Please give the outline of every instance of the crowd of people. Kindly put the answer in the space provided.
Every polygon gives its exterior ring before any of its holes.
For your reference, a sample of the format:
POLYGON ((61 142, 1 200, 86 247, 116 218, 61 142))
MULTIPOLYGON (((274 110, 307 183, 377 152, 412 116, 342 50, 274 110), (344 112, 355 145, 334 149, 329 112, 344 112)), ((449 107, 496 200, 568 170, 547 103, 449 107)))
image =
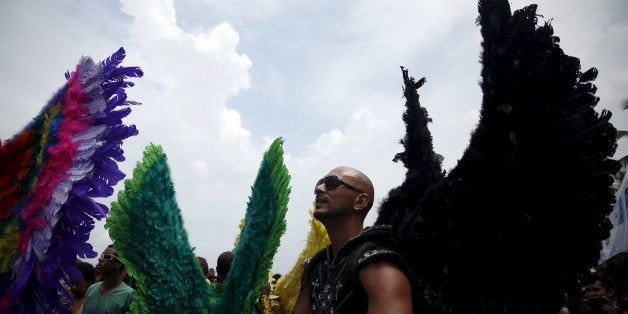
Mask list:
MULTIPOLYGON (((81 274, 79 278, 71 279, 68 289, 72 296, 71 301, 66 302, 69 312, 73 314, 79 313, 83 314, 100 313, 125 313, 129 311, 133 296, 133 292, 136 288, 134 279, 126 272, 124 263, 120 259, 113 246, 109 245, 101 254, 95 267, 91 264, 82 260, 77 261, 77 267, 81 274)), ((234 258, 233 252, 227 251, 218 256, 216 269, 209 268, 207 260, 200 256, 196 256, 199 266, 208 283, 218 291, 222 290, 234 258)), ((256 311, 260 313, 279 313, 280 301, 279 297, 273 294, 274 287, 282 274, 276 273, 270 279, 262 288, 260 296, 255 305, 256 311)))
POLYGON ((604 264, 597 268, 592 270, 588 276, 582 278, 579 287, 568 293, 565 307, 558 313, 580 314, 600 313, 609 314, 624 314, 628 313, 628 281, 626 276, 628 252, 624 252, 615 257, 616 265, 609 267, 608 264, 604 264))
MULTIPOLYGON (((389 244, 390 230, 386 226, 363 227, 364 219, 373 204, 374 188, 369 178, 358 170, 348 167, 337 167, 316 183, 314 217, 324 225, 331 241, 330 245, 313 256, 304 265, 300 292, 292 313, 324 313, 343 312, 360 313, 368 311, 387 313, 413 313, 412 291, 415 287, 402 256, 389 244)), ((76 265, 83 277, 71 281, 70 291, 73 300, 67 304, 71 313, 124 313, 129 310, 135 287, 133 278, 128 275, 112 244, 101 253, 96 267, 80 260, 76 265)), ((584 314, 591 313, 628 314, 628 294, 626 274, 625 252, 623 258, 615 258, 612 264, 607 263, 581 280, 581 285, 566 295, 565 305, 558 313, 584 314)), ((215 268, 210 268, 206 258, 197 256, 198 264, 209 285, 216 291, 222 291, 235 257, 234 252, 226 251, 219 255, 215 268)), ((280 313, 281 297, 275 294, 274 287, 282 274, 274 274, 261 288, 255 307, 256 313, 280 313)))

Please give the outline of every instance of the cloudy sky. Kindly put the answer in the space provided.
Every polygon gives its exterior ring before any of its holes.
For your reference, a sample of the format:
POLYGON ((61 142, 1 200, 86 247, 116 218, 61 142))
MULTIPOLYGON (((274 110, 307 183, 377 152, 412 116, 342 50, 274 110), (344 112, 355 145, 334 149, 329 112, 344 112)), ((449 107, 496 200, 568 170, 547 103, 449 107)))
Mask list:
MULTIPOLYGON (((0 138, 7 139, 23 128, 63 83, 65 70, 71 70, 83 54, 101 61, 122 46, 128 51, 124 65, 141 65, 146 75, 128 92, 131 99, 142 102, 124 122, 136 124, 141 134, 124 142, 127 159, 120 167, 129 174, 149 142, 162 145, 168 156, 176 191, 190 240, 198 255, 206 257, 212 267, 219 253, 231 249, 264 150, 276 136, 285 138, 286 162, 292 176, 287 230, 275 260, 274 271, 285 273, 293 264, 307 233, 308 210, 312 207, 314 182, 337 165, 349 165, 363 170, 375 183, 377 200, 403 181, 404 167, 390 161, 402 148, 397 142, 404 135, 401 66, 409 68, 411 76, 428 78, 421 90, 421 100, 435 122, 431 126, 436 151, 445 157, 444 166, 447 170, 456 164, 478 119, 480 101, 479 78, 480 34, 476 23, 476 3, 467 0, 397 1, 208 0, 98 1, 0 1, 0 138)), ((584 68, 595 66, 601 71, 596 82, 601 100, 599 108, 614 111, 613 121, 619 129, 628 129, 628 111, 620 111, 620 105, 628 96, 628 2, 621 0, 517 0, 511 2, 513 9, 538 2, 542 21, 551 19, 564 51, 580 58, 584 68)), ((100 253, 110 241, 100 222, 89 240, 100 253)), ((371 224, 377 214, 374 210, 366 220, 371 224)), ((114 198, 101 201, 108 205, 114 198)))

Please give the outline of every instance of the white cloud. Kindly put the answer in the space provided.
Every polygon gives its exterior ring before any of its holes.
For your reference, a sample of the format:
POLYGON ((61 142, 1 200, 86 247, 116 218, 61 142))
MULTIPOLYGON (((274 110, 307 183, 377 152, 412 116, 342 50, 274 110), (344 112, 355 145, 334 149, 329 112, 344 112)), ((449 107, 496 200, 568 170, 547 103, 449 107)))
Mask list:
POLYGON ((188 2, 194 2, 206 4, 206 7, 220 12, 222 16, 229 17, 239 17, 255 21, 275 17, 283 13, 291 6, 304 1, 268 0, 233 0, 229 1, 213 0, 188 0, 188 2))
POLYGON ((192 164, 192 169, 194 172, 195 173, 201 175, 209 175, 210 173, 208 169, 207 163, 203 161, 199 160, 195 160, 192 164))
POLYGON ((253 64, 247 56, 238 52, 240 37, 230 24, 222 23, 211 27, 184 31, 177 24, 176 12, 171 1, 156 1, 150 4, 131 1, 122 1, 124 12, 132 17, 133 21, 128 30, 129 64, 139 64, 146 74, 142 81, 149 81, 132 89, 143 104, 131 118, 140 128, 140 135, 133 140, 138 144, 131 146, 124 145, 130 157, 146 142, 153 141, 163 145, 168 156, 179 203, 192 245, 197 247, 197 254, 214 260, 220 252, 229 249, 238 230, 237 226, 244 212, 246 202, 262 152, 261 147, 251 141, 250 132, 242 124, 239 112, 226 106, 227 100, 233 95, 251 86, 249 71, 253 64), (202 175, 189 176, 191 169, 202 175))
POLYGON ((228 140, 241 138, 242 139, 248 139, 250 136, 250 131, 243 128, 241 123, 240 114, 236 110, 225 108, 220 116, 221 125, 220 132, 223 137, 223 139, 228 140))
MULTIPOLYGON (((24 31, 34 27, 39 33, 27 43, 37 42, 36 37, 64 40, 66 30, 83 29, 92 32, 69 45, 74 48, 64 51, 63 60, 46 60, 62 68, 58 69, 43 68, 45 78, 53 82, 53 86, 41 84, 29 88, 46 91, 37 99, 29 99, 29 105, 38 111, 52 91, 62 85, 64 70, 71 69, 81 55, 96 50, 95 59, 102 59, 122 45, 127 50, 127 57, 123 65, 140 65, 146 75, 129 91, 129 98, 143 103, 124 122, 137 124, 141 134, 124 142, 127 161, 121 164, 121 169, 130 176, 135 163, 141 159, 143 148, 151 142, 161 145, 168 156, 179 205, 182 210, 192 245, 197 246, 197 252, 210 258, 232 243, 245 208, 249 190, 261 158, 261 145, 253 143, 249 131, 241 124, 240 113, 225 104, 231 96, 250 87, 251 81, 249 72, 253 62, 245 55, 238 52, 239 34, 227 23, 186 31, 177 26, 177 17, 172 1, 154 1, 149 2, 121 1, 122 11, 129 16, 115 17, 127 21, 117 34, 107 37, 100 36, 98 25, 110 23, 95 16, 89 21, 68 19, 63 10, 48 9, 44 4, 31 15, 23 14, 24 7, 14 9, 23 19, 13 21, 24 24, 24 31), (95 25, 94 29, 80 27, 81 22, 95 25), (90 40, 86 38, 101 38, 109 41, 90 40), (56 20, 65 27, 54 27, 56 20), (48 73, 55 74, 51 80, 48 73)), ((6 102, 2 104, 3 113, 20 116, 11 132, 15 132, 32 118, 37 112, 23 113, 24 107, 11 109, 6 102)), ((100 252, 110 241, 100 222, 90 238, 95 249, 100 252)), ((34 51, 25 47, 20 51, 11 52, 2 47, 3 60, 19 58, 28 65, 28 60, 23 59, 23 51, 34 51)), ((9 129, 4 124, 2 137, 6 137, 9 129)), ((5 95, 15 95, 15 91, 4 91, 5 95)), ((104 202, 115 199, 115 195, 104 202)), ((23 77, 22 82, 30 81, 23 77)))
POLYGON ((264 93, 273 98, 274 102, 275 102, 281 106, 285 106, 284 91, 285 85, 286 83, 284 77, 275 69, 271 67, 267 76, 264 82, 261 82, 262 86, 261 87, 264 93))
MULTIPOLYGON (((436 150, 445 156, 445 168, 451 168, 468 143, 469 134, 476 122, 481 100, 478 57, 480 52, 479 28, 475 26, 476 2, 463 0, 381 2, 369 0, 346 3, 323 1, 182 1, 175 4, 192 8, 187 16, 177 11, 172 1, 122 1, 121 7, 96 1, 66 2, 1 2, 0 7, 0 35, 4 43, 0 49, 1 94, 0 137, 5 139, 25 125, 38 111, 83 53, 100 60, 123 45, 129 53, 125 65, 140 65, 146 74, 129 92, 130 99, 143 102, 125 121, 137 125, 141 134, 124 142, 127 159, 120 167, 129 174, 148 142, 162 145, 167 154, 179 202, 192 245, 212 263, 220 252, 230 249, 264 150, 278 136, 285 137, 286 162, 292 176, 292 191, 288 214, 288 229, 274 267, 283 272, 291 266, 307 232, 308 211, 312 206, 313 183, 337 165, 349 165, 363 170, 374 182, 378 200, 402 181, 405 169, 390 160, 403 149, 398 143, 404 132, 400 65, 406 66, 414 77, 427 76, 427 83, 419 90, 422 102, 435 122, 430 125, 436 150), (238 106, 229 102, 244 93, 246 104, 238 106), (263 114, 274 116, 279 123, 266 123, 263 114), (265 127, 263 132, 250 126, 252 120, 265 127)), ((580 57, 584 67, 596 66, 601 71, 597 82, 602 107, 615 108, 625 98, 628 28, 621 12, 626 12, 625 0, 539 0, 539 14, 551 18, 566 53, 580 57)), ((98 251, 109 241, 99 223, 91 240, 98 251)), ((616 125, 627 125, 628 111, 614 110, 616 125)), ((531 1, 515 0, 511 6, 518 9, 531 1)))

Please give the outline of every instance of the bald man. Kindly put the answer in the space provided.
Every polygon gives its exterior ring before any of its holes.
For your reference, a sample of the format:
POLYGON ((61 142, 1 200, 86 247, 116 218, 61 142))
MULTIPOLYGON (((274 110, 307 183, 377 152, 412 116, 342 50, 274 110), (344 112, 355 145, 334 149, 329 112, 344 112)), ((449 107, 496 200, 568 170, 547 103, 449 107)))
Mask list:
POLYGON ((304 264, 304 269, 299 297, 293 309, 293 313, 412 313, 411 286, 405 271, 406 267, 400 255, 395 252, 390 227, 378 226, 363 229, 364 219, 373 204, 374 196, 374 188, 369 178, 358 170, 348 167, 339 167, 334 169, 316 183, 315 190, 315 206, 314 217, 326 227, 331 243, 328 247, 320 251, 304 264))

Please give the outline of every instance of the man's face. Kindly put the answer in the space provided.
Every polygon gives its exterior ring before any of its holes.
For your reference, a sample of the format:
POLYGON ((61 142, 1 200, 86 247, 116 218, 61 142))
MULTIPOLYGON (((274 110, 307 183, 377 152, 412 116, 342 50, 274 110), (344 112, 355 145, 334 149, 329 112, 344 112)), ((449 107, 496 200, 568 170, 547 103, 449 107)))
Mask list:
POLYGON ((600 280, 596 280, 594 283, 588 284, 585 288, 584 292, 585 294, 585 298, 589 299, 590 298, 601 298, 606 296, 606 290, 602 285, 600 280))
POLYGON ((96 267, 96 272, 99 274, 109 274, 118 271, 120 268, 121 263, 118 259, 118 257, 113 248, 106 248, 101 255, 98 260, 96 267))
POLYGON ((82 276, 80 279, 76 280, 71 280, 70 282, 71 284, 70 289, 72 294, 74 298, 79 299, 83 298, 85 295, 86 290, 90 287, 90 283, 86 281, 82 276))
MULTIPOLYGON (((315 206, 314 217, 319 220, 350 214, 353 214, 354 210, 353 206, 357 195, 361 193, 343 184, 340 184, 332 190, 328 189, 325 183, 321 183, 315 187, 315 206)), ((336 176, 343 181, 353 186, 356 186, 357 181, 354 177, 349 175, 347 172, 337 168, 328 173, 325 177, 336 176)))

